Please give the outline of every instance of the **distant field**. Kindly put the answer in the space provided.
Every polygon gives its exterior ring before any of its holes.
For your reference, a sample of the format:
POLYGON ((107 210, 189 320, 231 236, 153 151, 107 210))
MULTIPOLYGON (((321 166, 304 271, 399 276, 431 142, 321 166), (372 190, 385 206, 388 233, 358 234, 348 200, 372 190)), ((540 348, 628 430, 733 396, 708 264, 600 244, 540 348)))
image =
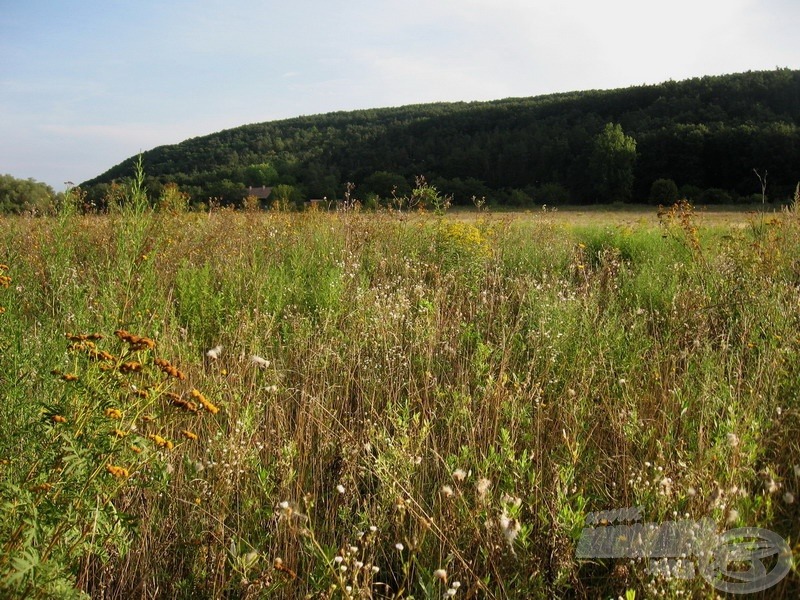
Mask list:
MULTIPOLYGON (((650 205, 625 205, 621 206, 597 205, 584 205, 534 210, 494 209, 493 214, 518 218, 531 218, 556 223, 580 226, 595 225, 655 226, 659 224, 658 207, 650 205)), ((762 214, 767 218, 781 214, 781 208, 769 204, 764 207, 760 205, 716 205, 695 207, 697 223, 712 227, 729 225, 739 227, 745 226, 754 219, 759 219, 762 214)), ((463 219, 480 214, 473 209, 457 208, 450 213, 463 219)))
MULTIPOLYGON (((106 216, 0 217, 0 596, 11 598, 376 598, 717 598, 720 582, 696 556, 671 562, 577 555, 586 527, 602 523, 596 512, 639 507, 644 522, 709 520, 716 532, 750 526, 772 531, 797 555, 800 525, 800 216, 791 211, 753 220, 741 211, 675 207, 659 224, 655 208, 615 209, 576 208, 526 213, 378 214, 351 212, 155 212, 134 201, 106 216), (656 575, 680 567, 685 577, 656 575)), ((799 597, 800 579, 794 570, 768 587, 764 597, 799 597)), ((778 567, 779 557, 771 554, 764 566, 778 567)))

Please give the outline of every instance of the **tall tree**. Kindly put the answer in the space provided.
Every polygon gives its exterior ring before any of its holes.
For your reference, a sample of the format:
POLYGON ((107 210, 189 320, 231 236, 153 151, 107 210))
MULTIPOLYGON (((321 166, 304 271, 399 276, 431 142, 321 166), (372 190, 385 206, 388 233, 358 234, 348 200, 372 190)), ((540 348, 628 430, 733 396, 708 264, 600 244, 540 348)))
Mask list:
POLYGON ((600 134, 595 138, 590 161, 590 171, 593 178, 593 186, 600 202, 630 201, 634 182, 634 165, 636 161, 636 142, 634 138, 626 135, 619 124, 608 123, 600 134))

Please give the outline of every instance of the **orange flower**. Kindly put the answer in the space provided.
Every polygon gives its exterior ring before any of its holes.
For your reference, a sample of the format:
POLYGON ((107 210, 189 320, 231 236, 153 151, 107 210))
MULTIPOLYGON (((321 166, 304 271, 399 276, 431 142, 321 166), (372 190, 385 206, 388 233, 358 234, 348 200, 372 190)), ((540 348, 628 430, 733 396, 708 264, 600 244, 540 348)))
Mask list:
POLYGON ((109 464, 106 466, 106 470, 115 477, 120 478, 127 478, 130 474, 128 470, 122 467, 109 464))
POLYGON ((74 374, 70 373, 67 373, 61 376, 62 380, 69 382, 77 381, 78 380, 78 376, 74 374))
POLYGON ((159 447, 167 448, 168 450, 172 450, 174 446, 172 442, 156 434, 151 434, 147 436, 159 447))
POLYGON ((122 438, 128 435, 128 432, 115 428, 112 433, 112 435, 118 438, 122 438))
POLYGON ((181 434, 186 438, 194 441, 198 440, 198 436, 194 433, 190 431, 186 430, 181 430, 181 434))
POLYGON ((129 446, 131 450, 138 454, 142 452, 142 449, 135 445, 131 445, 129 446))
POLYGON ((119 369, 121 373, 125 374, 135 372, 139 372, 143 369, 141 363, 134 361, 129 361, 120 365, 119 369))
POLYGON ((52 421, 56 423, 60 423, 62 424, 67 422, 67 420, 64 416, 57 414, 52 416, 52 421))
POLYGON ((205 398, 196 388, 191 391, 191 396, 198 400, 199 403, 207 410, 213 414, 217 414, 219 412, 219 408, 205 398))
POLYGON ((121 419, 122 417, 122 413, 119 409, 115 408, 108 408, 104 411, 106 416, 112 419, 121 419))

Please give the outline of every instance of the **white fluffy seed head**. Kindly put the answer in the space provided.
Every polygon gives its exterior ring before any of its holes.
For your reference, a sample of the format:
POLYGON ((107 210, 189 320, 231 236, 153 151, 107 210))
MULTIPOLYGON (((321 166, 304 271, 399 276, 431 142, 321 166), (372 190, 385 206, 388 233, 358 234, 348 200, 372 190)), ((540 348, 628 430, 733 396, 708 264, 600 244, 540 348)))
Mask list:
POLYGON ((269 360, 263 358, 257 355, 252 355, 250 358, 250 362, 255 366, 264 369, 268 368, 271 364, 269 360))

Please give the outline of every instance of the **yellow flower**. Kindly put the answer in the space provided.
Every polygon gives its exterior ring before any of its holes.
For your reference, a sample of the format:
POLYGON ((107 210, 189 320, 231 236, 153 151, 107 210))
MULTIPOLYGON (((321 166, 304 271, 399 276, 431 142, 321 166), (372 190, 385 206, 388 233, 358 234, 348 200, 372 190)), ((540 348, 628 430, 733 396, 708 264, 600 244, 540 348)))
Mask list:
POLYGON ((128 470, 122 467, 109 464, 106 466, 106 470, 115 477, 120 478, 127 478, 130 474, 128 470))
POLYGON ((192 397, 198 400, 199 403, 207 410, 213 414, 217 414, 219 412, 219 408, 209 401, 196 389, 192 389, 191 394, 192 397))
POLYGON ((196 441, 199 437, 194 433, 190 431, 186 430, 181 430, 181 433, 185 438, 196 441))
POLYGON ((112 435, 118 438, 122 438, 128 435, 128 432, 127 432, 117 428, 113 430, 112 435))
POLYGON ((121 419, 122 417, 122 413, 119 409, 115 408, 109 408, 105 409, 105 414, 108 418, 115 419, 121 419))
POLYGON ((130 445, 130 449, 136 453, 138 454, 142 452, 142 449, 135 445, 130 445))
POLYGON ((67 422, 67 420, 64 416, 56 414, 52 416, 52 421, 56 423, 60 423, 62 424, 67 422))
POLYGON ((167 448, 168 450, 172 450, 174 446, 172 442, 156 434, 151 434, 147 437, 152 440, 156 445, 160 447, 167 448))

